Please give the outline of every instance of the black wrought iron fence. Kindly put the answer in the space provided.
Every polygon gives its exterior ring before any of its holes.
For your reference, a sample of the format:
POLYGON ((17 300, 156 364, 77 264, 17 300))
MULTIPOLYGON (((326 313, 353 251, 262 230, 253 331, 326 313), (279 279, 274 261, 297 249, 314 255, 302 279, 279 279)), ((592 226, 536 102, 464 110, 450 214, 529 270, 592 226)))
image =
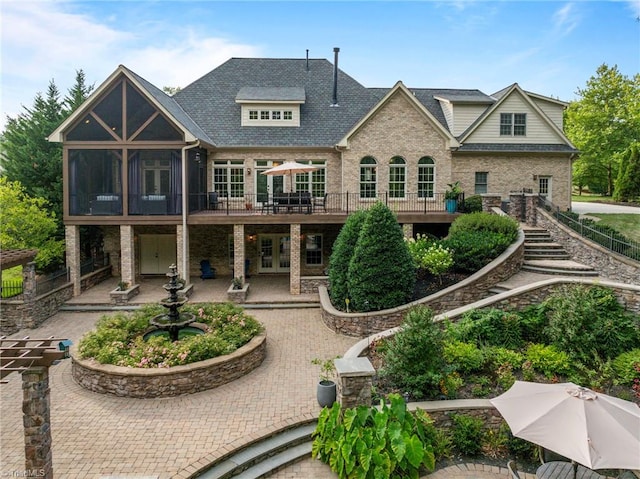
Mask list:
POLYGON ((69 268, 65 268, 37 279, 36 284, 36 295, 40 295, 45 294, 57 288, 62 286, 70 281, 70 273, 69 268))
POLYGON ((567 226, 578 233, 582 236, 591 240, 615 253, 625 256, 636 261, 640 261, 640 243, 630 239, 611 227, 604 225, 600 225, 596 222, 587 218, 580 218, 578 214, 570 211, 562 211, 556 206, 542 197, 539 197, 539 206, 549 212, 561 223, 567 226))

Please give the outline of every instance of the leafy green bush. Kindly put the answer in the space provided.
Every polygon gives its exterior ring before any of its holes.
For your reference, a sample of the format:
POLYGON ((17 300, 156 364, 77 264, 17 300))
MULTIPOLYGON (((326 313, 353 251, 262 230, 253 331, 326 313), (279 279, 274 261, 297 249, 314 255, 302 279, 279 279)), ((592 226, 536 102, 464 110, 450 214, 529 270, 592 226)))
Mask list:
POLYGON ((329 262, 329 294, 332 302, 335 307, 341 310, 345 310, 345 299, 350 298, 348 287, 348 271, 350 262, 363 224, 367 214, 366 210, 361 210, 350 214, 337 237, 334 243, 331 256, 329 262))
POLYGON ((422 264, 422 260, 430 246, 437 242, 437 239, 426 234, 417 233, 415 238, 405 238, 405 241, 416 268, 423 268, 422 264))
POLYGON ((403 236, 402 230, 391 210, 381 202, 377 202, 370 208, 362 226, 349 266, 347 283, 349 293, 354 310, 366 312, 392 308, 406 303, 412 299, 416 277, 415 267, 403 236))
POLYGON ((79 353, 81 358, 94 358, 98 363, 140 368, 168 367, 196 362, 231 353, 263 331, 263 326, 252 317, 245 314, 241 308, 231 304, 186 304, 181 311, 194 313, 197 321, 208 326, 209 330, 201 335, 188 336, 174 343, 167 336, 153 336, 144 341, 143 336, 150 328, 149 320, 154 316, 167 311, 159 305, 146 306, 130 314, 120 312, 110 316, 103 316, 96 325, 96 329, 86 334, 79 343, 79 353))
POLYGON ((489 369, 496 370, 501 366, 508 365, 513 369, 520 369, 524 361, 524 356, 520 352, 503 347, 495 346, 488 346, 482 349, 482 352, 484 356, 485 363, 489 369))
POLYGON ((633 386, 635 381, 639 381, 640 379, 640 353, 640 348, 636 348, 621 354, 614 359, 612 363, 612 366, 621 385, 633 386))
POLYGON ((569 356, 565 353, 557 349, 552 345, 532 344, 527 347, 525 355, 527 360, 531 363, 532 368, 541 373, 550 380, 558 375, 567 374, 571 369, 571 364, 569 356))
POLYGON ((490 231, 460 231, 454 234, 450 233, 448 237, 441 241, 441 245, 449 250, 453 253, 454 265, 454 270, 465 273, 473 273, 481 269, 504 252, 513 241, 509 236, 503 234, 490 231))
POLYGON ((451 268, 454 262, 452 253, 440 244, 432 244, 426 251, 421 260, 420 266, 423 267, 433 275, 439 277, 451 268))
POLYGON ((443 333, 439 326, 433 322, 433 312, 428 308, 421 306, 413 309, 408 312, 400 329, 393 337, 386 342, 386 349, 383 354, 384 366, 379 373, 381 377, 387 378, 403 391, 409 392, 413 398, 437 397, 439 385, 444 367, 443 352, 443 333))
POLYGON ((484 431, 484 424, 482 419, 467 415, 459 414, 455 414, 451 416, 452 420, 452 438, 455 449, 459 452, 464 455, 474 456, 480 453, 482 448, 482 442, 484 431))
POLYGON ((546 308, 544 303, 527 306, 520 311, 519 310, 520 322, 520 328, 523 342, 536 342, 545 343, 549 341, 545 333, 545 329, 549 323, 546 314, 546 308))
POLYGON ((517 221, 507 216, 502 216, 484 212, 478 212, 459 216, 451 225, 449 232, 449 236, 455 236, 462 232, 489 232, 498 233, 505 236, 508 240, 509 244, 516 240, 518 235, 519 225, 517 221))
POLYGON ((450 341, 444 343, 443 354, 444 360, 455 370, 466 374, 480 370, 484 363, 484 357, 482 351, 473 343, 462 342, 454 340, 450 341))
POLYGON ((465 197, 462 208, 464 213, 473 213, 482 211, 482 197, 479 195, 470 195, 472 196, 465 197))
POLYGON ((594 353, 601 359, 611 359, 622 353, 635 347, 640 341, 640 318, 626 312, 611 289, 597 286, 571 285, 560 289, 545 301, 545 305, 549 322, 545 332, 555 346, 575 359, 587 365, 594 364, 594 353))
POLYGON ((421 467, 431 471, 435 468, 435 456, 430 441, 436 434, 431 418, 423 411, 418 410, 414 415, 407 411, 404 399, 395 393, 389 396, 390 404, 382 403, 379 409, 363 406, 341 410, 339 403, 334 403, 331 409, 325 408, 321 411, 316 429, 313 434, 312 457, 317 458, 329 465, 339 478, 418 478, 421 467))
POLYGON ((492 307, 491 309, 473 310, 466 312, 458 323, 448 325, 447 333, 450 337, 466 342, 472 342, 479 346, 491 345, 507 347, 513 349, 519 349, 523 344, 520 327, 520 319, 517 313, 503 311, 492 307))

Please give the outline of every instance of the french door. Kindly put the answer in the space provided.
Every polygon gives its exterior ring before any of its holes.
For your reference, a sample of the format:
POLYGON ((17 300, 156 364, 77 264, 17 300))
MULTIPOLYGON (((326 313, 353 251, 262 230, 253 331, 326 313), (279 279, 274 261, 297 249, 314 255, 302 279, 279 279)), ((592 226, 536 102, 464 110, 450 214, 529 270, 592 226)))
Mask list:
POLYGON ((290 236, 286 235, 261 235, 258 237, 259 245, 259 251, 260 257, 258 271, 261 273, 272 273, 289 272, 290 268, 290 236))

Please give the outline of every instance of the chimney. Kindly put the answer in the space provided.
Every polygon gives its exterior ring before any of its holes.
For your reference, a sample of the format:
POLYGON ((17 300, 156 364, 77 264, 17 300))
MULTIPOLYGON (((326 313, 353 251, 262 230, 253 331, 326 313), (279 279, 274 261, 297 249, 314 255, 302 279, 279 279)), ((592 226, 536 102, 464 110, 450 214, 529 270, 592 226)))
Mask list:
POLYGON ((338 47, 334 47, 333 52, 334 50, 334 64, 333 87, 333 93, 332 106, 338 106, 337 88, 338 72, 338 55, 340 50, 338 47))
POLYGON ((309 69, 309 49, 306 49, 306 70, 308 73, 309 69))

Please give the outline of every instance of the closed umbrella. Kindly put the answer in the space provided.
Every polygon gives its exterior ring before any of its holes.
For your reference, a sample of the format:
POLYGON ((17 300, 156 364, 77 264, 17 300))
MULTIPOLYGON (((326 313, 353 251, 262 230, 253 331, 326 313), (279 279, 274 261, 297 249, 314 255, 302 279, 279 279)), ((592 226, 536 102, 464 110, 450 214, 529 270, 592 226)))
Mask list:
POLYGON ((302 164, 294 161, 288 161, 279 165, 266 170, 261 172, 261 174, 272 176, 280 176, 291 175, 291 191, 293 191, 293 175, 295 174, 309 172, 318 170, 318 167, 315 166, 302 164))
POLYGON ((591 469, 640 469, 640 408, 635 403, 599 393, 572 383, 548 384, 516 381, 510 389, 491 401, 509 425, 513 435, 544 447, 591 469))

